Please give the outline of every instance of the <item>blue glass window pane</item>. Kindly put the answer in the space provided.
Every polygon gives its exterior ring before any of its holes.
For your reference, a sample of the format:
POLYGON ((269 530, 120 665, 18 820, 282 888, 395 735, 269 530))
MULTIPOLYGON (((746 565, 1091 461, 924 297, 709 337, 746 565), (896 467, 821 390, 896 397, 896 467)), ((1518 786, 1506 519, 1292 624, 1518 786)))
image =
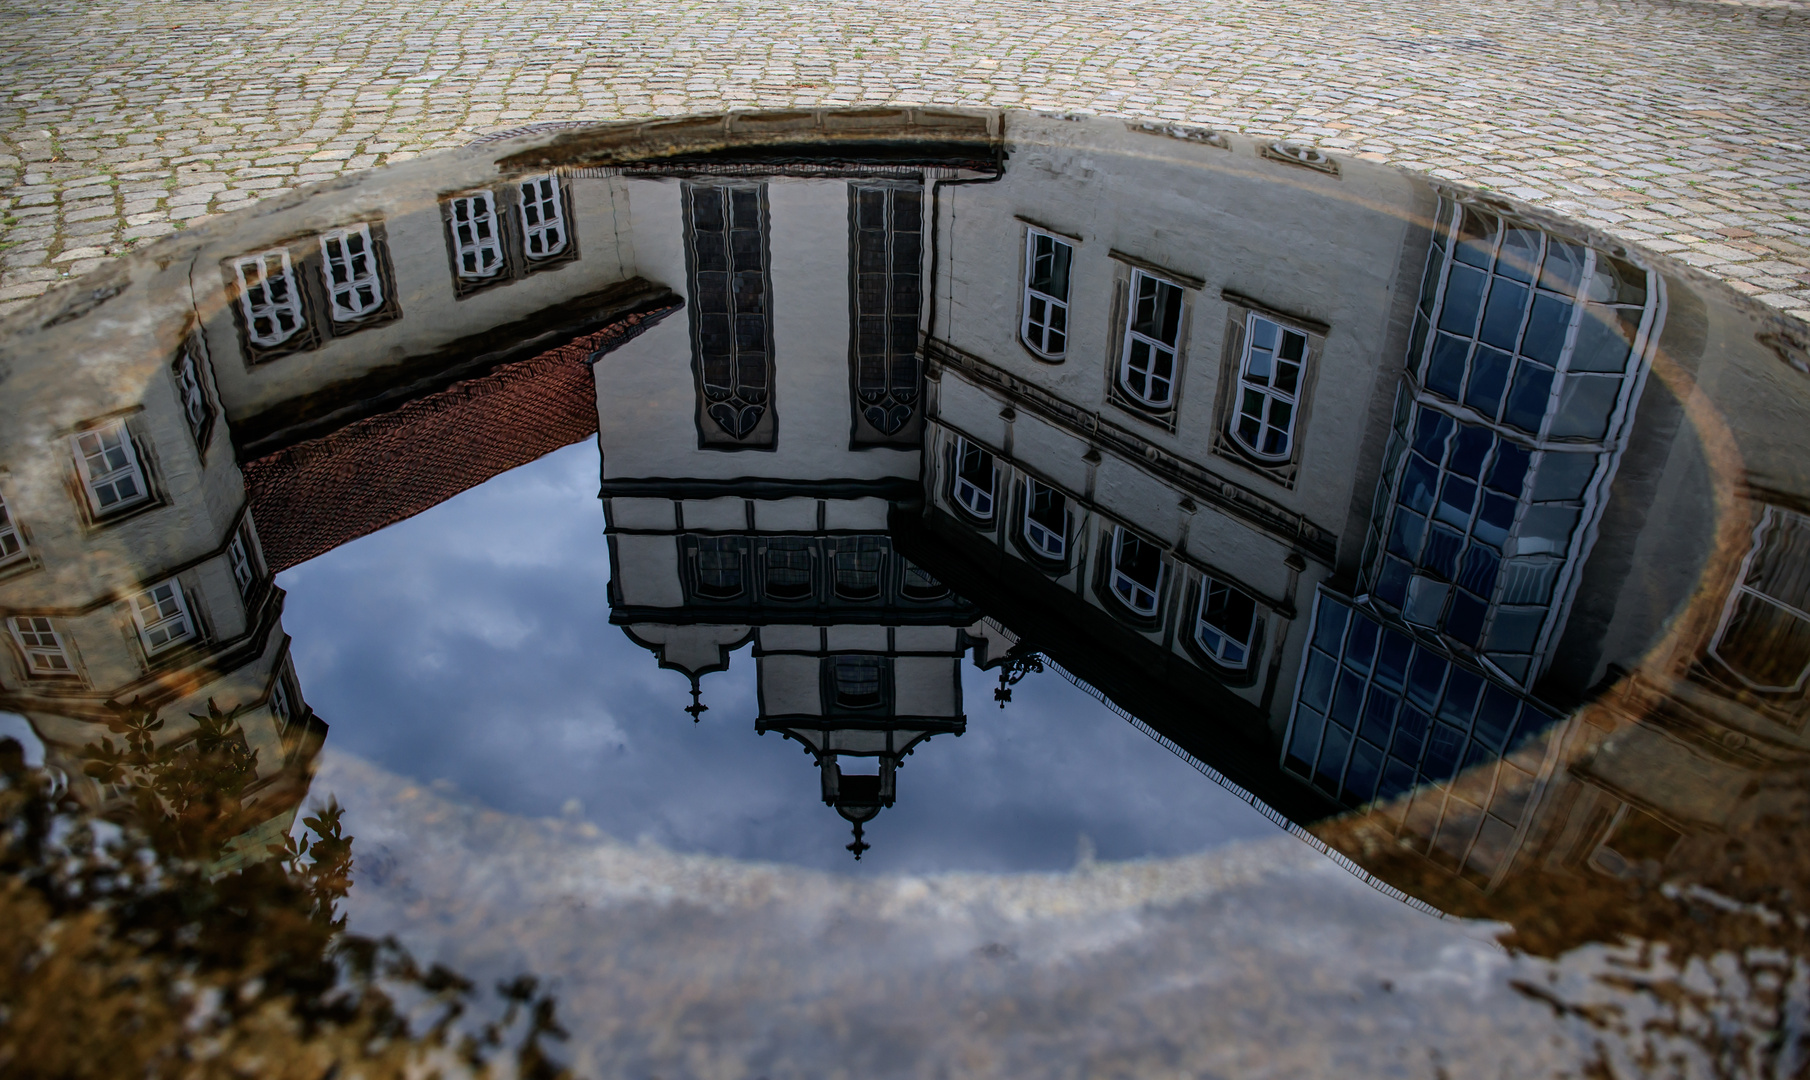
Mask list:
POLYGON ((1569 371, 1624 372, 1640 314, 1638 309, 1611 309, 1588 304, 1580 320, 1569 371))
POLYGON ((1414 325, 1404 365, 1410 370, 1417 371, 1425 349, 1426 338, 1430 329, 1430 325, 1425 315, 1417 314, 1414 320, 1414 325))
POLYGON ((1298 710, 1285 761, 1285 767, 1302 775, 1308 774, 1315 758, 1324 722, 1323 718, 1317 714, 1304 709, 1298 710))
POLYGON ((1499 609, 1491 625, 1487 645, 1488 650, 1519 653, 1531 651, 1548 612, 1543 609, 1499 609))
POLYGON ((1465 548, 1463 536, 1439 525, 1431 530, 1421 564, 1428 571, 1447 581, 1453 580, 1456 575, 1458 554, 1465 548))
POLYGON ((1471 545, 1465 557, 1462 570, 1457 579, 1459 586, 1481 597, 1492 597, 1501 557, 1494 551, 1481 545, 1471 545))
POLYGON ((1540 280, 1541 287, 1570 295, 1575 295, 1585 259, 1585 250, 1582 246, 1550 237, 1540 280))
POLYGON ((1537 473, 1531 498, 1536 502, 1555 501, 1575 501, 1580 499, 1597 467, 1598 459, 1594 453, 1561 453, 1549 452, 1544 454, 1537 473))
POLYGON ((1480 310, 1483 292, 1489 276, 1474 268, 1454 265, 1449 274, 1444 303, 1438 323, 1438 328, 1467 337, 1473 336, 1480 310))
POLYGON ((1495 269, 1498 274, 1522 282, 1531 282, 1535 270, 1539 264, 1542 245, 1542 235, 1539 230, 1523 227, 1505 227, 1495 269))
MULTIPOLYGON (((1423 275, 1419 297, 1418 310, 1423 314, 1430 315, 1436 294, 1443 261, 1436 252, 1430 252, 1423 275)), ((1435 236, 1439 234, 1436 229, 1435 236)))
POLYGON ((1425 381, 1429 389, 1452 400, 1458 400, 1465 372, 1465 359, 1470 346, 1469 340, 1442 333, 1436 336, 1431 358, 1427 367, 1425 381))
POLYGON ((1487 609, 1487 603, 1460 589, 1454 596, 1446 617, 1445 633, 1454 640, 1473 649, 1478 646, 1487 609))
POLYGON ((1485 458, 1496 439, 1488 429, 1472 425, 1460 425, 1457 435, 1452 444, 1452 451, 1448 467, 1452 471, 1473 479, 1480 477, 1485 458))
POLYGON ((1385 763, 1381 781, 1378 788, 1377 798, 1382 801, 1392 800, 1412 790, 1415 785, 1415 771, 1411 765, 1391 756, 1385 763))
POLYGON ((1561 355, 1573 305, 1567 301, 1543 294, 1535 298, 1519 352, 1523 356, 1537 360, 1549 366, 1556 366, 1561 355))
POLYGON ((1465 740, 1463 733, 1444 724, 1435 724, 1432 729, 1421 770, 1423 775, 1430 781, 1439 782, 1449 780, 1456 774, 1465 740))
POLYGON ((1422 410, 1419 414, 1415 428, 1413 447, 1428 460, 1436 464, 1443 460, 1446 440, 1455 426, 1453 420, 1433 410, 1422 410))
POLYGON ((1326 710, 1331 693, 1333 678, 1337 669, 1336 661, 1324 653, 1314 650, 1310 654, 1303 676, 1300 702, 1321 713, 1326 710))
POLYGON ((1496 218, 1473 210, 1463 210, 1458 225, 1457 246, 1454 256, 1457 260, 1486 268, 1491 264, 1496 226, 1496 218))
POLYGON ((1340 651, 1340 642, 1348 615, 1348 608, 1329 597, 1322 597, 1319 604, 1314 643, 1315 646, 1335 655, 1340 651))
POLYGON ((1472 373, 1464 403, 1493 419, 1499 412, 1512 361, 1510 354, 1485 346, 1479 346, 1472 360, 1472 373))
POLYGON ((1374 679, 1391 688, 1400 688, 1404 682, 1407 665, 1413 647, 1411 639, 1394 631, 1387 631, 1383 635, 1377 658, 1374 679))
POLYGON ((1375 795, 1383 761, 1383 751, 1360 739, 1354 747, 1345 780, 1345 796, 1348 803, 1357 805, 1370 801, 1375 795))
POLYGON ((1410 454, 1404 470, 1398 500, 1401 504, 1421 514, 1430 512, 1433 505, 1438 473, 1436 468, 1417 454, 1410 454))
POLYGON ((1555 718, 1529 705, 1524 705, 1521 711, 1518 725, 1515 731, 1512 747, 1518 747, 1547 730, 1557 722, 1555 718))
POLYGON ((1335 724, 1349 729, 1356 727, 1364 697, 1365 686, 1363 678, 1348 672, 1341 672, 1330 717, 1335 724))
POLYGON ((1471 715, 1484 684, 1482 677, 1455 666, 1448 681, 1447 692, 1438 714, 1440 718, 1454 723, 1463 728, 1468 728, 1471 715))
POLYGON ((1416 650, 1410 670, 1407 688, 1408 699, 1430 711, 1437 703, 1440 687, 1449 664, 1436 653, 1425 649, 1416 650))
POLYGON ((1385 557, 1375 589, 1376 598, 1399 610, 1405 602, 1408 583, 1412 572, 1409 565, 1394 557, 1385 557))
POLYGON ((1410 561, 1417 559, 1426 527, 1426 519, 1417 514, 1411 513, 1404 509, 1397 512, 1392 525, 1388 546, 1390 552, 1410 561))
POLYGON ((1553 437, 1601 440, 1606 435, 1610 417, 1617 403, 1622 383, 1621 379, 1611 376, 1587 375, 1572 375, 1565 379, 1554 419, 1548 434, 1553 437))
POLYGON ((1497 752, 1473 740, 1468 748, 1461 765, 1461 770, 1467 774, 1465 785, 1468 790, 1475 791, 1486 801, 1496 773, 1496 762, 1500 759, 1497 752))
POLYGON ((1336 794, 1344 768, 1346 755, 1351 743, 1351 735, 1334 725, 1328 725, 1325 730, 1325 737, 1321 746, 1319 759, 1315 772, 1314 783, 1330 794, 1336 794))
POLYGON ((1484 343, 1506 350, 1514 349, 1529 291, 1526 287, 1498 279, 1493 283, 1483 317, 1479 338, 1484 343))
POLYGON ((1511 442, 1504 440, 1499 443, 1496 461, 1485 484, 1490 488, 1518 498, 1522 492, 1524 481, 1530 458, 1529 451, 1511 442))
POLYGON ((1491 685, 1486 689, 1476 715, 1475 725, 1473 730, 1476 737, 1493 750, 1501 750, 1514 722, 1519 702, 1515 696, 1499 686, 1491 685))
POLYGON ((1448 476, 1443 487, 1435 516, 1440 520, 1462 530, 1468 527, 1475 506, 1478 487, 1474 482, 1459 476, 1448 476))
POLYGON ((1355 618, 1344 661, 1350 666, 1360 671, 1368 671, 1371 665, 1378 633, 1377 623, 1361 615, 1355 618))
POLYGON ((1410 763, 1418 763, 1430 721, 1427 715, 1409 704, 1400 710, 1393 751, 1396 756, 1410 763))
POLYGON ((1506 539, 1508 530, 1512 525, 1517 504, 1515 500, 1493 493, 1486 493, 1477 519, 1472 528, 1472 537, 1499 548, 1506 539))
POLYGON ((1380 745, 1387 745, 1392 731, 1398 699, 1394 694, 1373 686, 1370 691, 1359 730, 1361 736, 1380 745))
POLYGON ((1518 367, 1509 395, 1503 421, 1528 433, 1538 433, 1548 407, 1554 372, 1541 366, 1523 361, 1518 367))

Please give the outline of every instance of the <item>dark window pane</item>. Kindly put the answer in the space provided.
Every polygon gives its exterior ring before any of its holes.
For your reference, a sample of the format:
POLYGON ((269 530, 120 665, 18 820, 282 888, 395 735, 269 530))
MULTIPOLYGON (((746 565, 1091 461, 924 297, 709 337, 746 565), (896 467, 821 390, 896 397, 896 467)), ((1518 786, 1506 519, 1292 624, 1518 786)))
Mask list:
POLYGON ((1432 729, 1422 767, 1423 774, 1430 780, 1437 782, 1449 780, 1456 775, 1465 739, 1461 732, 1442 723, 1436 723, 1432 729))
POLYGON ((1453 400, 1458 400, 1465 372, 1466 354, 1470 347, 1469 340, 1442 333, 1436 336, 1434 348, 1427 369, 1425 382, 1429 390, 1453 400))
POLYGON ((1410 704, 1402 708, 1398 717, 1396 734, 1392 751, 1398 757, 1411 764, 1418 763, 1430 722, 1429 716, 1410 704))
POLYGON ((1455 265, 1450 272, 1443 306, 1437 328, 1468 338, 1474 334, 1488 277, 1485 273, 1465 266, 1455 265))
POLYGON ((1344 606, 1329 598, 1324 597, 1319 601, 1314 645, 1334 655, 1339 654, 1341 638, 1349 612, 1344 606))
POLYGON ((1338 791, 1351 741, 1350 734, 1337 726, 1330 724, 1326 728, 1319 759, 1315 772, 1315 784, 1331 794, 1338 791))
POLYGON ((1374 797, 1381 772, 1383 760, 1383 751, 1360 738, 1354 747, 1345 780, 1345 801, 1352 806, 1368 802, 1374 797))
POLYGON ((1480 341, 1504 350, 1514 350, 1529 292, 1528 288, 1498 278, 1493 282, 1487 302, 1479 334, 1480 341))
POLYGON ((1485 346, 1479 346, 1473 359, 1471 380, 1464 398, 1466 404, 1493 418, 1498 415, 1513 358, 1507 353, 1485 346))
POLYGON ((1572 303, 1544 294, 1535 297, 1520 351, 1521 355, 1535 359, 1549 366, 1556 366, 1562 350, 1572 310, 1572 303))
POLYGON ((1333 680, 1337 667, 1332 658, 1316 650, 1310 652, 1303 676, 1300 698, 1302 704, 1322 713, 1327 709, 1331 695, 1333 680))
POLYGON ((1503 419, 1507 423, 1531 434, 1537 434, 1540 428, 1548 407, 1553 374, 1550 370, 1522 360, 1518 367, 1503 419))
POLYGON ((1485 484, 1490 488, 1517 498, 1521 495, 1526 471, 1530 460, 1529 452, 1516 444, 1502 440, 1498 445, 1497 457, 1485 484))
POLYGON ((1478 645, 1487 609, 1486 603, 1461 590, 1454 595, 1446 617, 1444 632, 1454 640, 1468 647, 1474 648, 1478 645))
POLYGON ((1477 712, 1473 730, 1476 737, 1491 750, 1501 750, 1513 726, 1519 702, 1515 696, 1498 686, 1492 685, 1486 689, 1477 712))
POLYGON ((1400 609, 1405 602, 1408 583, 1411 577, 1411 569, 1408 563, 1394 557, 1386 557, 1374 592, 1377 598, 1395 608, 1400 609))
POLYGON ((1437 470, 1418 455, 1410 455, 1408 463, 1404 468, 1399 498, 1400 503, 1407 508, 1423 514, 1431 511, 1434 503, 1437 478, 1437 470))
POLYGON ((1454 667, 1448 680, 1447 692, 1438 714, 1441 719, 1451 722, 1461 727, 1468 728, 1471 715, 1484 684, 1480 676, 1458 667, 1454 667))

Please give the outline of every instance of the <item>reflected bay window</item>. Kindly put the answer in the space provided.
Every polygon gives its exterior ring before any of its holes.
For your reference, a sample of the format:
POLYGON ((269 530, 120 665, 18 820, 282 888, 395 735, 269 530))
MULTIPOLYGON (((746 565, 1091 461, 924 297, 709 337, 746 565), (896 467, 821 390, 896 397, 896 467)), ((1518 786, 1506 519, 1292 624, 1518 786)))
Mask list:
POLYGON ((1118 387, 1136 403, 1151 408, 1165 409, 1174 402, 1178 344, 1182 312, 1183 292, 1181 286, 1139 269, 1133 269, 1129 282, 1127 326, 1122 344, 1118 378, 1118 387))
POLYGON ((1025 268, 1025 286, 1021 335, 1024 342, 1038 356, 1051 360, 1061 360, 1066 356, 1071 264, 1074 247, 1053 235, 1031 228, 1026 235, 1025 268))
POLYGON ((1194 634, 1197 644, 1218 662, 1227 668, 1240 669, 1246 667, 1251 657, 1253 633, 1256 621, 1254 600, 1241 591, 1207 576, 1202 580, 1194 634))
POLYGON ((962 508, 974 517, 983 521, 993 519, 995 492, 998 475, 994 455, 963 438, 957 438, 954 451, 955 473, 953 484, 953 497, 962 508))
POLYGON ((1810 517, 1769 506, 1755 532, 1739 581, 1730 597, 1712 647, 1713 654, 1746 685, 1760 691, 1793 692, 1803 688, 1810 673, 1810 517))
POLYGON ((150 494, 140 459, 124 420, 115 420, 70 436, 76 462, 88 499, 90 510, 98 519, 146 501, 150 494))
POLYGON ((1110 592, 1133 613, 1140 616, 1154 616, 1159 606, 1163 567, 1160 548, 1121 526, 1114 526, 1108 580, 1110 592))
POLYGON ((195 625, 183 590, 174 578, 156 585, 134 597, 132 601, 133 614, 141 643, 147 655, 157 655, 196 637, 195 625))
POLYGON ((882 538, 865 536, 840 540, 836 546, 833 570, 833 588, 836 596, 844 600, 859 601, 876 599, 880 596, 887 548, 886 541, 882 538))
POLYGON ((1024 539, 1036 553, 1054 560, 1061 560, 1066 556, 1069 525, 1069 515, 1066 497, 1058 490, 1028 477, 1025 482, 1025 506, 1023 526, 1024 539))
POLYGON ((1238 401, 1231 434, 1249 454, 1266 461, 1285 461, 1292 455, 1299 399, 1307 357, 1307 335, 1252 312, 1247 318, 1243 352, 1239 369, 1238 401))
POLYGON ((768 598, 783 600, 807 599, 814 595, 812 572, 813 553, 811 543, 803 538, 773 538, 765 544, 764 592, 768 598))

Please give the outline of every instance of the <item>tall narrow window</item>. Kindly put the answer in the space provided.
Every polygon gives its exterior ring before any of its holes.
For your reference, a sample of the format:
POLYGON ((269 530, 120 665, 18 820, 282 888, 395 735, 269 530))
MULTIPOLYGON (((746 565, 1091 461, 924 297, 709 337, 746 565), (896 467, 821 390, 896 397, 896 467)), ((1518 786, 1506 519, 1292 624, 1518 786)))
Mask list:
POLYGON ((34 676, 69 676, 75 673, 60 635, 55 629, 50 619, 40 616, 14 616, 8 620, 9 628, 16 643, 23 655, 28 673, 34 676))
POLYGON ((746 540, 741 537, 707 536, 697 538, 697 591, 701 596, 718 600, 732 599, 742 595, 744 588, 744 557, 746 540))
POLYGON ((1025 484, 1025 509, 1023 527, 1025 540, 1037 554, 1058 560, 1065 558, 1069 521, 1069 515, 1065 496, 1059 490, 1027 477, 1025 484))
POLYGON ((1167 408, 1174 400, 1176 361, 1183 293, 1180 286, 1140 270, 1133 270, 1129 284, 1127 329, 1121 352, 1119 379, 1121 389, 1136 402, 1154 408, 1167 408))
POLYGON ((304 322, 301 295, 288 251, 282 248, 236 258, 232 264, 247 337, 253 345, 264 347, 280 345, 302 329, 304 322))
POLYGON ((211 431, 213 416, 203 382, 199 363, 194 348, 185 346, 178 354, 172 365, 172 374, 175 381, 180 404, 197 446, 205 450, 211 431))
POLYGON ((1114 529, 1109 581, 1112 593, 1134 613, 1143 616, 1152 616, 1157 612, 1162 574, 1161 550, 1121 526, 1114 529))
POLYGON ((705 441, 747 445, 764 432, 764 443, 772 438, 770 394, 772 376, 766 256, 767 228, 764 185, 698 185, 683 188, 691 284, 693 340, 699 374, 705 441))
POLYGON ((286 731, 296 716, 284 672, 280 671, 278 677, 272 685, 269 698, 269 708, 281 731, 286 731))
POLYGON ((475 191, 452 199, 449 203, 456 273, 460 278, 468 280, 485 280, 495 277, 505 269, 504 251, 494 195, 487 191, 475 191))
POLYGON ((834 561, 834 576, 833 587, 837 596, 846 600, 870 600, 880 597, 886 550, 885 541, 878 537, 859 537, 838 541, 834 561))
POLYGON ((955 447, 956 474, 953 483, 953 495, 956 502, 976 518, 988 521, 993 517, 997 471, 994 458, 991 453, 959 437, 955 447))
POLYGON ((922 266, 922 192, 916 188, 851 186, 851 259, 853 263, 853 342, 856 389, 861 417, 882 436, 901 432, 914 413, 920 395, 917 348, 922 266))
POLYGON ((1770 507, 1755 534, 1754 545, 1743 566, 1741 579, 1731 596, 1712 650, 1743 682, 1758 690, 1791 692, 1803 687, 1810 672, 1810 517, 1770 507))
POLYGON ((328 231, 320 236, 325 281, 330 300, 331 317, 336 322, 354 322, 383 308, 384 295, 369 225, 361 224, 328 231))
POLYGON ((253 595, 260 576, 254 557, 248 526, 242 525, 229 544, 227 553, 229 565, 242 599, 248 599, 253 595))
POLYGON ((1256 457, 1271 461, 1285 461, 1293 451, 1298 396, 1307 359, 1307 336, 1253 312, 1248 317, 1240 370, 1239 399, 1232 434, 1242 447, 1256 457))
POLYGON ((133 599, 133 612, 141 641, 147 654, 154 655, 187 641, 195 636, 194 624, 184 595, 178 583, 172 578, 138 595, 133 599))
POLYGON ((22 538, 3 495, 0 495, 0 566, 5 566, 24 559, 27 554, 22 538))
POLYGON ((144 474, 124 421, 116 420, 70 437, 80 474, 89 498, 91 511, 98 516, 112 513, 143 501, 149 494, 144 474))
POLYGON ((560 184, 557 176, 550 174, 520 181, 521 207, 525 254, 530 261, 549 258, 565 251, 569 239, 560 184))
POLYGON ((1195 638, 1200 647, 1220 663, 1229 668, 1240 669, 1245 668, 1250 659, 1252 635, 1255 623, 1255 608, 1253 600, 1241 591, 1208 577, 1203 579, 1195 629, 1195 638))
POLYGON ((766 544, 765 594, 770 599, 789 600, 809 599, 814 593, 812 574, 812 554, 810 542, 802 538, 775 538, 766 544))
POLYGON ((1033 352, 1047 359, 1060 360, 1066 355, 1070 272, 1073 250, 1071 245, 1047 233, 1032 229, 1027 232, 1025 259, 1025 290, 1021 331, 1024 342, 1033 352))

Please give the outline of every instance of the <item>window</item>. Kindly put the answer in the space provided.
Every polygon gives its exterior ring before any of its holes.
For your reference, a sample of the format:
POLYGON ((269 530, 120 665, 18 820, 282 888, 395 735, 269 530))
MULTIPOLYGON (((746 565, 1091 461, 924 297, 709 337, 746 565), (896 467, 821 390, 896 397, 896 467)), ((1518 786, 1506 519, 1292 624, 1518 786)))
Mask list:
POLYGON ((1137 403, 1154 408, 1166 408, 1173 402, 1177 347, 1182 309, 1182 290, 1180 286, 1140 270, 1132 270, 1128 294, 1129 312, 1119 372, 1119 385, 1137 403))
POLYGON ((767 541, 766 548, 765 592, 768 598, 783 600, 809 599, 814 593, 812 577, 812 552, 810 542, 802 538, 778 538, 767 541))
POLYGON ((877 537, 859 537, 838 541, 834 558, 833 588, 837 596, 846 600, 858 601, 875 599, 880 595, 886 548, 885 541, 877 537))
POLYGON ((3 495, 0 495, 0 566, 5 566, 24 559, 27 554, 22 538, 3 495))
POLYGON ((265 252, 238 257, 232 263, 247 338, 254 345, 268 348, 286 342, 300 331, 304 324, 302 298, 294 273, 289 252, 283 249, 273 249, 265 252))
POLYGON ((383 308, 384 294, 369 224, 361 224, 329 231, 320 236, 325 281, 330 301, 331 318, 336 322, 355 322, 383 308))
POLYGON ((856 655, 829 657, 830 680, 835 706, 841 709, 866 710, 878 708, 884 701, 884 657, 856 655))
POLYGON ((851 186, 851 259, 853 266, 852 312, 856 391, 860 418, 882 436, 900 433, 914 413, 920 395, 917 352, 922 270, 922 192, 916 188, 851 186))
POLYGON ((252 596, 259 579, 259 572, 254 560, 253 550, 248 527, 242 525, 229 544, 227 553, 229 565, 242 599, 248 599, 252 596))
POLYGON ((942 598, 948 594, 949 588, 927 572, 908 561, 904 563, 903 579, 901 591, 906 599, 917 601, 928 601, 942 598))
POLYGON ((49 618, 39 616, 14 616, 8 620, 9 628, 17 645, 23 654, 27 671, 30 675, 44 677, 71 676, 75 674, 64 644, 49 618))
POLYGON ((989 520, 993 517, 995 486, 997 475, 993 454, 959 437, 955 447, 956 474, 953 484, 954 499, 964 509, 978 519, 989 520))
POLYGON ((494 278, 506 269, 503 245, 496 208, 495 196, 489 191, 477 191, 450 199, 449 208, 454 248, 455 272, 460 279, 479 281, 494 278))
POLYGON ((1065 558, 1069 519, 1065 496, 1059 490, 1027 477, 1025 484, 1025 506, 1023 532, 1025 540, 1036 553, 1055 560, 1065 558))
POLYGON ((1066 355, 1070 272, 1073 250, 1071 245, 1047 233, 1032 229, 1027 232, 1025 259, 1025 290, 1021 332, 1024 342, 1034 353, 1047 359, 1060 360, 1066 355))
POLYGON ((115 420, 104 425, 71 436, 79 471, 89 497, 91 510, 99 517, 141 502, 149 496, 148 485, 124 420, 115 420))
POLYGON ((269 707, 278 724, 280 731, 285 731, 297 716, 292 702, 285 671, 279 671, 278 677, 270 688, 269 707))
POLYGON ((1237 413, 1232 422, 1232 435, 1247 452, 1265 461, 1285 461, 1292 454, 1299 393, 1307 360, 1307 335, 1252 312, 1247 318, 1244 349, 1240 364, 1237 413))
POLYGON ((1201 648, 1218 662, 1228 668, 1242 669, 1249 663, 1255 618, 1254 601, 1244 593, 1209 577, 1202 579, 1200 599, 1195 628, 1195 639, 1201 648))
POLYGON ((1158 608, 1162 571, 1161 550, 1155 545, 1142 539, 1121 526, 1114 529, 1112 545, 1109 583, 1112 594, 1134 613, 1141 616, 1154 616, 1158 608))
POLYGON ((1754 535, 1754 542, 1743 566, 1740 579, 1729 600, 1712 651, 1743 682, 1756 690, 1787 692, 1802 689, 1810 672, 1810 517, 1769 507, 1754 535))
POLYGON ((558 177, 550 174, 519 182, 525 254, 530 261, 546 259, 564 252, 569 244, 561 189, 558 177))
POLYGON ((763 442, 772 440, 770 396, 772 373, 767 270, 767 221, 764 185, 685 185, 684 195, 694 350, 697 358, 706 443, 752 444, 764 431, 763 442))
POLYGON ((194 625, 180 585, 173 579, 159 584, 133 598, 133 612, 141 641, 148 655, 156 655, 195 637, 194 625))
POLYGON ((204 386, 199 362, 193 347, 183 347, 172 364, 172 372, 176 385, 180 404, 197 446, 205 450, 211 430, 213 417, 204 386))
POLYGON ((743 594, 745 539, 740 537, 706 536, 697 538, 697 593, 703 597, 719 600, 733 599, 743 594))

